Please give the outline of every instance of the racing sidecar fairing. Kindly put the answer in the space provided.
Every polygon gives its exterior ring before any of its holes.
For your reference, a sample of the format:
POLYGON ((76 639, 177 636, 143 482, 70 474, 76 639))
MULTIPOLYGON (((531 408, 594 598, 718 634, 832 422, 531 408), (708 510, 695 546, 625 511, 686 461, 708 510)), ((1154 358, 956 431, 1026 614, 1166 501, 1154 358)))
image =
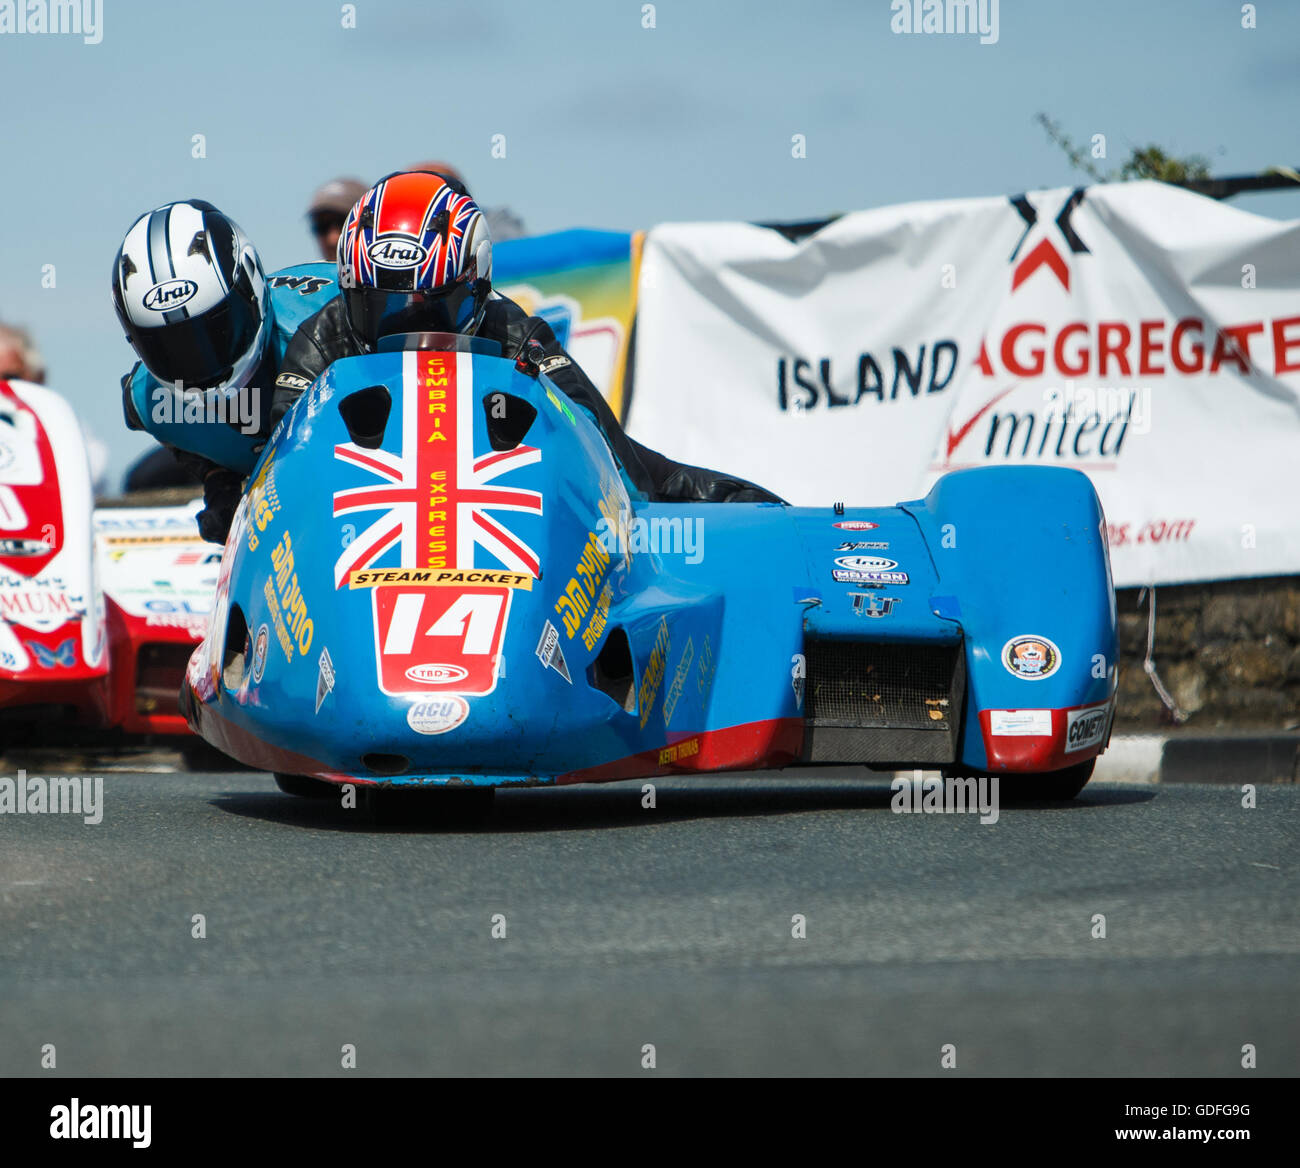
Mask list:
POLYGON ((884 508, 797 508, 774 504, 650 504, 630 491, 592 420, 543 376, 526 376, 480 341, 425 335, 389 340, 407 347, 336 362, 298 401, 263 453, 230 533, 207 637, 190 660, 181 702, 194 730, 214 745, 253 767, 321 780, 392 786, 570 783, 820 762, 1047 777, 1073 775, 1076 790, 1107 743, 1116 687, 1116 616, 1100 504, 1085 475, 1047 467, 957 471, 939 480, 925 499, 884 508))
POLYGON ((220 549, 200 541, 192 506, 94 509, 84 437, 70 405, 57 394, 34 383, 0 380, 0 742, 17 737, 68 741, 69 731, 113 729, 131 734, 190 734, 178 711, 176 694, 192 649, 200 639, 215 589, 220 549))
POLYGON ((94 513, 96 551, 108 617, 111 702, 108 724, 128 734, 190 736, 190 730, 178 707, 178 693, 189 658, 202 637, 211 611, 223 549, 202 539, 195 520, 200 500, 174 506, 133 506, 131 496, 124 496, 120 506, 99 506, 94 513))

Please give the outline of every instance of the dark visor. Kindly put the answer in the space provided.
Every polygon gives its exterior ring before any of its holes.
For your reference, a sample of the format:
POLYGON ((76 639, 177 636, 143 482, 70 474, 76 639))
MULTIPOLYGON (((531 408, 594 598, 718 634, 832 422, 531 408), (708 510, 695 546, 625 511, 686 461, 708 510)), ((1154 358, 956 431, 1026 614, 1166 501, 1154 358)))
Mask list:
POLYGON ((388 292, 367 288, 355 288, 346 291, 348 312, 354 332, 372 351, 380 337, 403 333, 430 332, 461 333, 472 324, 477 308, 471 281, 463 281, 436 292, 388 292))
POLYGON ((186 387, 205 388, 219 386, 229 380, 236 365, 254 345, 258 334, 259 320, 252 304, 241 295, 231 295, 220 305, 196 317, 151 329, 135 329, 132 340, 145 367, 161 382, 171 385, 180 380, 186 387))

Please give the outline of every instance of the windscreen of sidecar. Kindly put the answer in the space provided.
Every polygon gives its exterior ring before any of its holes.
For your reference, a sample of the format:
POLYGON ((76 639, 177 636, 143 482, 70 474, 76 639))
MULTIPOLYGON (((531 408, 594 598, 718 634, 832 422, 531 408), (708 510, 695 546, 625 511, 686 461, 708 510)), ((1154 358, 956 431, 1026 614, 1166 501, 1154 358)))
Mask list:
POLYGON ((379 352, 420 350, 427 351, 468 352, 474 354, 498 357, 503 356, 501 343, 486 338, 441 332, 413 332, 387 335, 379 338, 376 347, 379 352))

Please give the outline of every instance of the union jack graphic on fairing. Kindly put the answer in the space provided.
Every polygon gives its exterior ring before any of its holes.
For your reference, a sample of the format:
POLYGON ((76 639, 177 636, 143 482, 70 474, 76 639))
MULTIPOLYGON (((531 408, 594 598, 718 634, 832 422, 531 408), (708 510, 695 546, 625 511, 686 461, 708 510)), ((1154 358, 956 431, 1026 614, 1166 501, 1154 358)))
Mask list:
POLYGON ((384 512, 355 537, 335 562, 335 588, 343 588, 353 571, 370 567, 394 546, 399 546, 401 568, 472 568, 476 565, 476 547, 484 550, 508 570, 541 576, 538 554, 488 511, 514 511, 540 516, 543 509, 541 492, 489 484, 506 473, 541 461, 541 450, 524 444, 508 450, 475 455, 471 355, 436 352, 409 352, 404 355, 401 454, 369 449, 350 443, 335 445, 334 458, 370 472, 380 483, 334 492, 334 516, 377 510, 384 512))

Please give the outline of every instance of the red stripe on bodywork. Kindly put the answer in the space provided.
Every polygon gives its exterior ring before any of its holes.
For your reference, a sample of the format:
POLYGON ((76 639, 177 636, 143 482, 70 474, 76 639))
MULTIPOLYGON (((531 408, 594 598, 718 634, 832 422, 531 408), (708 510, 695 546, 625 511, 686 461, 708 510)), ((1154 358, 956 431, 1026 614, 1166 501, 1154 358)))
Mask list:
POLYGON ((1052 730, 1051 735, 993 735, 991 729, 992 710, 980 710, 979 719, 990 772, 1021 773, 1044 773, 1070 767, 1099 755, 1107 744, 1106 736, 1094 746, 1066 753, 1066 735, 1069 713, 1076 710, 1090 709, 1114 704, 1114 696, 1103 702, 1091 702, 1080 706, 1051 710, 1052 730))
POLYGON ((310 757, 266 742, 225 718, 208 703, 201 700, 194 693, 187 678, 182 693, 182 710, 195 733, 239 761, 254 768, 284 774, 324 777, 334 773, 325 764, 310 757))
POLYGON ((561 774, 556 781, 561 784, 613 781, 657 775, 781 767, 797 762, 803 747, 804 724, 801 718, 783 718, 760 721, 691 735, 674 735, 673 741, 660 747, 597 766, 561 774), (662 761, 667 751, 675 751, 677 757, 662 761), (692 744, 698 749, 685 753, 692 744))
POLYGON ((416 496, 418 543, 416 566, 424 568, 444 568, 458 566, 457 504, 460 494, 458 479, 458 434, 456 353, 422 352, 417 355, 416 496), (442 535, 433 534, 440 527, 442 535))
POLYGON ((347 445, 336 445, 334 449, 335 457, 356 464, 372 471, 377 474, 394 482, 399 482, 400 474, 391 466, 387 463, 367 454, 363 451, 347 445))

